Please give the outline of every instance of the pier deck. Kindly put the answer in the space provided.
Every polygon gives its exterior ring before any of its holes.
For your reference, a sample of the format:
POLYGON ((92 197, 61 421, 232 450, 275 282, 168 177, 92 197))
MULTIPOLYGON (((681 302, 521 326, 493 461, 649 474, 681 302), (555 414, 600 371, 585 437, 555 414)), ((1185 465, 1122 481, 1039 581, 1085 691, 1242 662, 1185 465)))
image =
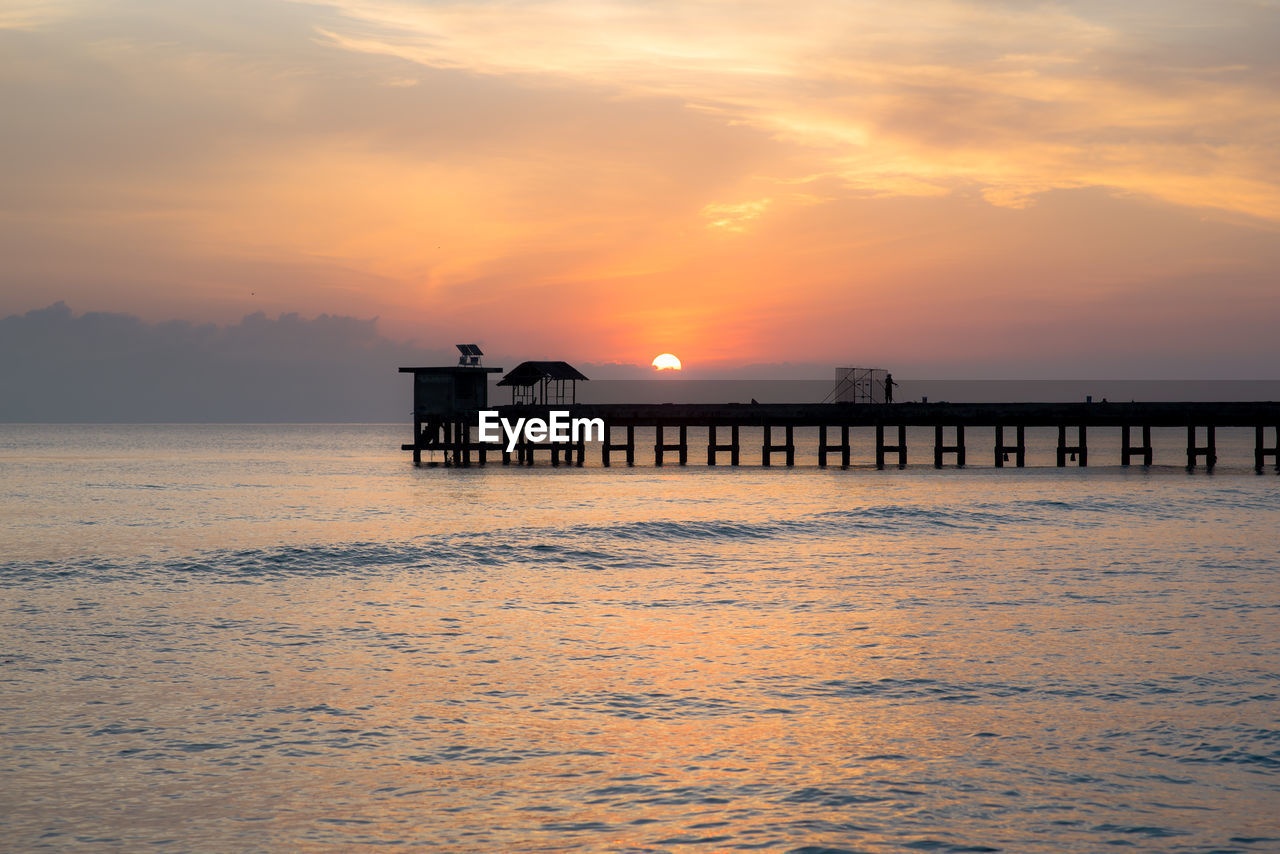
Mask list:
MULTIPOLYGON (((1260 472, 1269 459, 1280 468, 1280 401, 1238 402, 944 403, 855 404, 575 404, 559 406, 494 406, 502 419, 547 418, 550 411, 568 411, 571 418, 601 418, 606 426, 605 440, 599 444, 602 465, 612 465, 615 453, 624 453, 626 464, 636 464, 636 427, 655 428, 654 463, 688 462, 690 427, 707 427, 707 464, 717 464, 724 453, 732 466, 742 462, 741 427, 763 428, 760 465, 795 464, 794 432, 798 427, 818 430, 818 465, 834 460, 850 465, 850 428, 875 427, 877 468, 890 460, 900 467, 907 462, 906 428, 934 427, 933 463, 940 468, 948 457, 961 466, 966 464, 966 428, 993 428, 991 449, 995 466, 1025 465, 1026 427, 1057 427, 1057 465, 1088 465, 1090 428, 1121 428, 1120 464, 1129 466, 1135 458, 1149 466, 1153 461, 1150 430, 1161 426, 1187 429, 1186 465, 1212 467, 1217 460, 1215 434, 1217 428, 1254 428, 1255 434, 1254 467, 1260 472)), ((488 455, 500 453, 505 464, 513 458, 498 445, 477 443, 477 413, 460 414, 442 441, 421 437, 401 448, 413 451, 417 463, 422 451, 444 451, 446 465, 486 464, 488 455)), ((552 465, 583 463, 586 444, 520 443, 514 454, 516 463, 532 465, 535 453, 550 453, 552 465)))

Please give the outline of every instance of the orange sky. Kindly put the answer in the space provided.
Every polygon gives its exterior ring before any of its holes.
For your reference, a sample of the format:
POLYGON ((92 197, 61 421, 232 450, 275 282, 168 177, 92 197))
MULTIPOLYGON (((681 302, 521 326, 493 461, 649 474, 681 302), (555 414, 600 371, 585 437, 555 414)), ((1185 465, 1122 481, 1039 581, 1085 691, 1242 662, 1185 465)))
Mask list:
POLYGON ((972 370, 1069 374, 1083 352, 1106 355, 1121 375, 1252 372, 1280 363, 1280 59, 1280 8, 1273 2, 1012 3, 1008 2, 524 2, 17 0, 0 12, 0 90, 6 110, 0 197, 0 315, 66 300, 73 308, 227 322, 254 311, 378 316, 384 334, 434 345, 469 339, 506 354, 645 364, 667 350, 694 366, 788 361, 887 364, 944 377, 972 370))

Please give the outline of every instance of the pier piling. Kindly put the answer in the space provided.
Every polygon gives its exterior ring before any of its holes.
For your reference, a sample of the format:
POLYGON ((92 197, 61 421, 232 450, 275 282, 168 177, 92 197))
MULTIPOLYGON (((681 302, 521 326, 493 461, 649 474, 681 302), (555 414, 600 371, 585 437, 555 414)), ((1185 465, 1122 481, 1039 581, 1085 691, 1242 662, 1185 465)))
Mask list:
MULTIPOLYGON (((626 441, 621 443, 615 443, 612 439, 613 426, 606 425, 601 446, 601 460, 604 467, 611 467, 611 455, 613 451, 624 451, 626 464, 634 467, 635 449, 635 429, 633 425, 626 425, 626 441)), ((581 453, 585 456, 585 445, 581 453)))
POLYGON ((955 426, 956 436, 956 442, 952 445, 944 445, 944 427, 940 424, 935 426, 934 468, 943 468, 945 454, 955 454, 957 467, 965 467, 965 452, 964 429, 963 425, 955 426))
POLYGON ((1025 437, 1025 427, 1020 425, 1016 427, 1016 445, 1004 445, 1004 425, 995 425, 994 465, 998 468, 1003 467, 1009 453, 1015 453, 1016 467, 1024 467, 1026 450, 1025 437))
POLYGON ((1197 429, 1195 425, 1187 425, 1187 470, 1195 469, 1199 457, 1204 456, 1206 469, 1211 471, 1217 462, 1216 447, 1216 428, 1212 425, 1206 426, 1206 444, 1200 447, 1196 443, 1197 429))
POLYGON ((1151 429, 1149 425, 1142 426, 1142 444, 1137 446, 1131 444, 1131 426, 1126 424, 1122 426, 1121 466, 1129 466, 1132 457, 1142 455, 1144 467, 1152 465, 1153 459, 1151 440, 1151 429))
POLYGON ((1274 426, 1274 444, 1269 448, 1264 445, 1265 428, 1259 424, 1256 428, 1255 461, 1255 471, 1260 472, 1264 469, 1266 457, 1272 457, 1276 462, 1275 467, 1277 472, 1280 472, 1280 426, 1274 426))
POLYGON ((907 463, 906 425, 902 424, 897 425, 897 445, 886 445, 884 439, 884 424, 876 424, 876 469, 884 469, 886 454, 896 453, 898 457, 897 467, 901 469, 906 467, 907 463))
POLYGON ((1066 425, 1058 424, 1058 441, 1056 451, 1056 466, 1065 467, 1068 461, 1068 454, 1077 459, 1078 467, 1086 467, 1088 463, 1087 428, 1082 424, 1077 426, 1077 443, 1073 445, 1066 445, 1066 433, 1067 429, 1066 425))
POLYGON ((708 465, 713 466, 717 464, 717 460, 719 452, 728 452, 730 456, 730 466, 738 466, 740 462, 740 438, 738 425, 731 425, 731 438, 728 444, 718 443, 717 438, 717 426, 713 424, 708 426, 708 438, 707 455, 708 465))
POLYGON ((792 425, 785 425, 785 440, 783 444, 774 444, 772 440, 772 425, 766 424, 764 428, 764 438, 762 448, 762 466, 767 467, 771 465, 771 457, 773 453, 783 453, 785 457, 785 466, 794 466, 795 452, 793 429, 792 425))
POLYGON ((716 441, 716 425, 712 424, 707 431, 707 465, 714 466, 720 451, 728 451, 728 462, 732 466, 740 465, 741 459, 741 453, 742 445, 736 423, 730 427, 730 442, 723 444, 716 441))
POLYGON ((678 455, 679 465, 687 465, 688 446, 687 433, 687 425, 681 424, 679 428, 679 442, 672 444, 664 442, 664 426, 659 424, 656 428, 655 457, 655 465, 661 467, 664 463, 664 451, 675 451, 678 455))
POLYGON ((849 425, 840 425, 841 439, 840 444, 829 444, 828 439, 828 425, 819 425, 818 458, 818 465, 826 468, 828 452, 839 451, 841 455, 841 467, 846 469, 850 465, 851 453, 851 447, 849 439, 849 425))

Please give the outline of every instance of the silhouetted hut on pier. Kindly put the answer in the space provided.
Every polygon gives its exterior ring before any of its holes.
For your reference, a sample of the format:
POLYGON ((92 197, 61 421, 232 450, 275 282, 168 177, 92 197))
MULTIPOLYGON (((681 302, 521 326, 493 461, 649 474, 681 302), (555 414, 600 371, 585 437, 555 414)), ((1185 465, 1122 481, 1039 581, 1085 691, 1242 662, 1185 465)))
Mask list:
POLYGON ((488 409, 488 374, 501 373, 502 368, 480 366, 481 349, 473 344, 461 344, 456 346, 461 354, 457 366, 427 367, 400 367, 399 372, 414 374, 414 444, 403 446, 405 450, 412 450, 414 464, 420 464, 423 450, 443 452, 446 462, 469 464, 471 448, 476 447, 480 462, 484 463, 484 447, 473 445, 469 438, 470 428, 475 424, 479 410, 488 409))
POLYGON ((576 381, 588 381, 587 377, 564 361, 525 361, 499 380, 498 386, 509 386, 512 391, 512 405, 563 405, 576 403, 576 381))

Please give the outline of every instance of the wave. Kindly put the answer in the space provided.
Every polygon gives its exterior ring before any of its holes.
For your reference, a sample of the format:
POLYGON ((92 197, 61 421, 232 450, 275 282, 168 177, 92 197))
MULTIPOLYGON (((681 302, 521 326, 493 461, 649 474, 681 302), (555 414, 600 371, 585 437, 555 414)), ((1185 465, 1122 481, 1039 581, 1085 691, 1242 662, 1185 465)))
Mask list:
MULTIPOLYGON (((409 571, 453 572, 521 565, 537 567, 568 566, 588 570, 662 566, 689 561, 695 542, 702 557, 733 556, 772 543, 780 550, 823 543, 844 544, 859 536, 896 537, 1008 534, 1011 527, 1085 527, 1135 521, 1153 510, 1110 501, 1036 499, 953 507, 883 504, 748 521, 721 519, 697 520, 649 520, 607 524, 528 526, 390 541, 363 541, 202 550, 185 556, 114 559, 37 560, 0 565, 0 586, 39 582, 116 580, 147 575, 200 576, 239 581, 331 574, 409 571)), ((1177 512, 1164 508, 1155 513, 1177 512)))

